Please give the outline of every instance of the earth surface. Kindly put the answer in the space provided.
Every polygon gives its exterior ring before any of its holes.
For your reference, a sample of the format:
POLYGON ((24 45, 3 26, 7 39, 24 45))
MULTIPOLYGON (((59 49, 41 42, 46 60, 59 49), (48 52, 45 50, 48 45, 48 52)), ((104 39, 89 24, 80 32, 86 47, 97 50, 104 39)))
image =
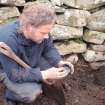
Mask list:
MULTIPOLYGON (((105 105, 105 86, 99 85, 98 85, 94 82, 95 80, 94 75, 97 71, 92 70, 89 66, 87 62, 86 62, 82 59, 80 60, 79 60, 77 64, 73 66, 75 66, 75 73, 72 75, 68 75, 63 81, 63 90, 65 95, 66 101, 66 105, 105 105)), ((30 104, 23 104, 26 105, 58 105, 54 100, 47 97, 43 95, 39 97, 34 103, 30 104)), ((4 94, 3 96, 4 90, 5 90, 3 85, 1 83, 0 85, 0 105, 3 105, 4 103, 4 94)), ((105 79, 103 80, 104 82, 105 80, 105 79)))

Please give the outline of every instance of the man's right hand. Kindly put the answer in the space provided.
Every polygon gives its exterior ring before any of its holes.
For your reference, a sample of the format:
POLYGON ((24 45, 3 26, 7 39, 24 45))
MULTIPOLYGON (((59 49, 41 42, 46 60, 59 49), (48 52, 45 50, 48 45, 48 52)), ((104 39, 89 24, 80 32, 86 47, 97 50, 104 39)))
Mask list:
POLYGON ((42 71, 41 71, 43 79, 43 81, 46 80, 44 81, 49 80, 56 80, 61 79, 67 76, 68 74, 67 69, 66 71, 64 67, 57 68, 53 67, 52 68, 42 71))

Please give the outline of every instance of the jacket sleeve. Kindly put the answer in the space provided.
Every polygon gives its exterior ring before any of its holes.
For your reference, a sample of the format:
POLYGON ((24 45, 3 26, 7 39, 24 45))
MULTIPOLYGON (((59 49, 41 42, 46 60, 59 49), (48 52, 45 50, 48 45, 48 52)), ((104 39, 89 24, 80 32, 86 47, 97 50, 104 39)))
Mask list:
POLYGON ((42 76, 40 70, 40 68, 29 68, 25 69, 18 65, 16 62, 2 54, 0 54, 0 63, 4 72, 6 72, 7 75, 11 81, 16 82, 22 83, 23 82, 34 82, 34 81, 38 82, 42 81, 42 76))
POLYGON ((50 34, 49 33, 49 38, 45 40, 44 45, 43 55, 49 63, 53 66, 57 67, 60 60, 62 59, 59 53, 55 47, 54 48, 53 40, 50 34))
MULTIPOLYGON (((6 73, 10 80, 12 80, 14 82, 20 82, 18 83, 27 82, 34 82, 34 81, 38 82, 42 81, 42 76, 40 70, 40 68, 26 68, 28 69, 23 68, 19 65, 13 60, 5 55, 1 53, 0 54, 0 63, 2 68, 5 73, 6 71, 6 73)), ((12 40, 8 39, 10 40, 5 41, 6 44, 11 47, 12 50, 17 54, 18 54, 18 49, 17 51, 18 47, 18 43, 17 45, 16 41, 12 40)))

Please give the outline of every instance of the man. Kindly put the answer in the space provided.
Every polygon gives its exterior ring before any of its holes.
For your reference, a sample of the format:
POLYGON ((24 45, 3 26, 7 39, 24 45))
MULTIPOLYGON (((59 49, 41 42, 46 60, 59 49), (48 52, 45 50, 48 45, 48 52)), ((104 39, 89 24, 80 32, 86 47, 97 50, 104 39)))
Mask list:
MULTIPOLYGON (((52 38, 49 32, 51 31, 54 25, 56 18, 56 16, 53 10, 48 7, 47 5, 43 4, 36 4, 34 5, 24 9, 23 13, 20 15, 19 19, 15 22, 9 23, 0 27, 0 42, 5 42, 15 53, 20 58, 29 65, 32 67, 30 68, 26 68, 26 69, 22 67, 14 61, 6 56, 2 54, 0 54, 0 69, 7 74, 8 79, 14 83, 22 84, 23 83, 35 83, 39 88, 42 81, 46 83, 47 80, 54 81, 61 79, 67 76, 69 72, 66 71, 63 66, 64 64, 68 64, 71 68, 72 73, 74 72, 74 68, 72 64, 68 62, 63 61, 60 56, 58 52, 54 47, 53 43, 52 38)), ((13 101, 25 101, 14 94, 16 93, 11 92, 9 88, 6 91, 6 99, 13 101)), ((28 102, 30 102, 34 101, 36 97, 29 99, 28 100, 28 102)), ((40 93, 42 93, 43 89, 42 91, 41 87, 39 93, 37 93, 37 97, 40 93)), ((4 84, 6 85, 6 81, 4 84)), ((28 99, 25 99, 26 102, 27 100, 28 99)), ((36 88, 35 91, 37 90, 36 88)))

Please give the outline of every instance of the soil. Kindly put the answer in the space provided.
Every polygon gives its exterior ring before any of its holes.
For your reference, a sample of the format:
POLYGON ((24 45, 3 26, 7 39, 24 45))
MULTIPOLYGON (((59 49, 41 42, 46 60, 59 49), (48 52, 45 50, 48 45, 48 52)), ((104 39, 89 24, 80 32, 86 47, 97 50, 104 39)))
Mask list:
MULTIPOLYGON (((63 90, 65 94, 66 101, 66 105, 105 105, 105 86, 99 85, 98 85, 93 81, 95 80, 94 75, 97 71, 92 70, 89 66, 88 63, 86 63, 82 58, 75 66, 75 73, 71 76, 72 75, 68 75, 68 77, 63 80, 63 90)), ((32 104, 25 104, 28 105, 58 105, 55 101, 47 97, 42 95, 43 96, 41 96, 32 104)), ((3 101, 4 97, 3 96, 3 92, 4 90, 2 85, 0 85, 0 105, 3 105, 3 101)), ((105 79, 104 80, 105 82, 105 79)))

